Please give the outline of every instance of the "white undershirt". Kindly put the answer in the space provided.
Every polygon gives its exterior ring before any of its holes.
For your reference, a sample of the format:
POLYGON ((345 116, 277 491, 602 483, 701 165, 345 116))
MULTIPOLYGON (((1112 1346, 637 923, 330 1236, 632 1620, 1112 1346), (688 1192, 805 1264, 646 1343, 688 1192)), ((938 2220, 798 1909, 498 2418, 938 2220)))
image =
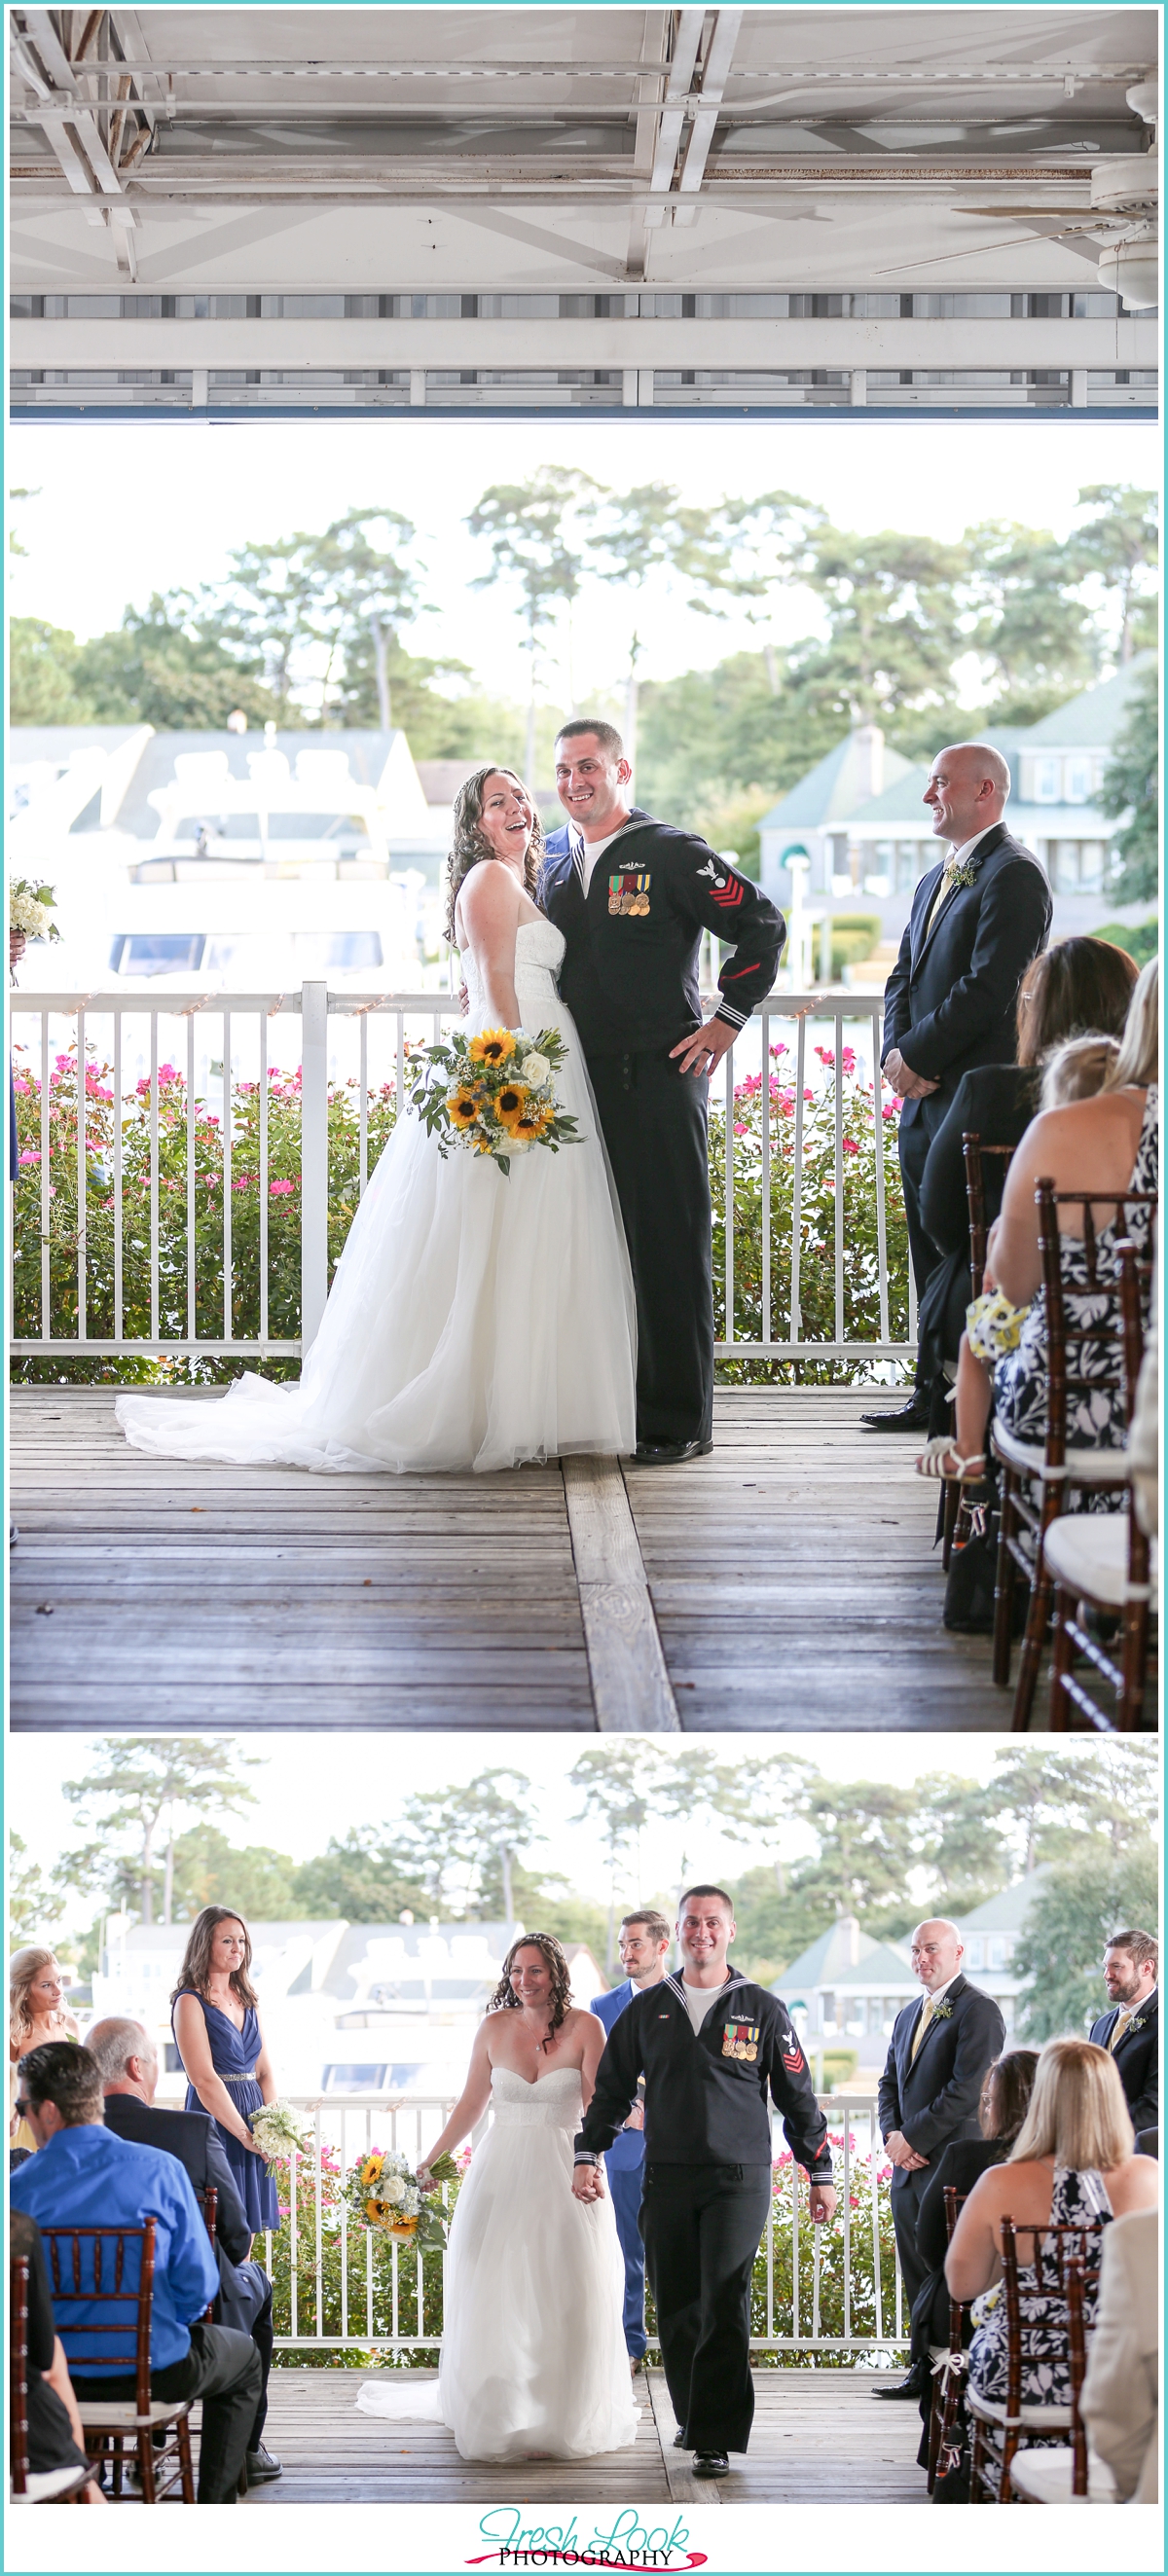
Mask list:
POLYGON ((710 1990, 695 1988, 683 1979, 683 1994, 695 2034, 699 2034, 706 2018, 724 1990, 724 1986, 710 1990))
POLYGON ((586 895, 589 889, 592 875, 598 862, 624 829, 624 825, 602 839, 591 841, 583 840, 580 860, 583 884, 586 895))

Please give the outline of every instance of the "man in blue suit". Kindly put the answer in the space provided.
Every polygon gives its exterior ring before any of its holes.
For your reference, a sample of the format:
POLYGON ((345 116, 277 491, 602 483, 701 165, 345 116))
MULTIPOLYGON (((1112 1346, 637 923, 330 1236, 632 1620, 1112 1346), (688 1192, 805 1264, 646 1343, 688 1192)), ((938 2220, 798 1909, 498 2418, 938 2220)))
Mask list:
MULTIPOLYGON (((644 2156, 643 2109, 638 2102, 605 2158, 614 2212, 625 2265, 624 2330, 632 2371, 641 2368, 647 2345, 644 2317, 645 2251, 639 2227, 644 2156)), ((590 2008, 609 2033, 636 1993, 663 1981, 672 1932, 664 1916, 652 1910, 636 1910, 621 1921, 618 1952, 626 1975, 622 1985, 592 2000, 590 2008)))

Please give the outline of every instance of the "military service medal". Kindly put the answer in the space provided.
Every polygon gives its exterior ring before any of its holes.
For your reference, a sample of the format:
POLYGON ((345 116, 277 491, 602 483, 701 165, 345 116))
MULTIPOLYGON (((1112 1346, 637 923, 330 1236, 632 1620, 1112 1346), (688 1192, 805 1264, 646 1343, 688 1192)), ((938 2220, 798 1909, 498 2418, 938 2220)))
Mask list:
POLYGON ((759 2026, 733 2022, 725 2026, 723 2034, 722 2055, 753 2063, 758 2056, 759 2026))
POLYGON ((609 879, 608 911, 611 916, 625 915, 647 917, 650 909, 649 894, 651 878, 649 871, 631 871, 612 874, 609 879))

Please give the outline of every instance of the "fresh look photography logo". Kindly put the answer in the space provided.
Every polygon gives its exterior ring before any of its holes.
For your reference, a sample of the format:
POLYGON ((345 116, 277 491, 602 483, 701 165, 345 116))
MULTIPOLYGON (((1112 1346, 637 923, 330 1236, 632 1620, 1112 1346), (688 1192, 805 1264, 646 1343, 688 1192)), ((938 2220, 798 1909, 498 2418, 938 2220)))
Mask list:
POLYGON ((581 2533, 575 2514, 565 2526, 525 2526, 519 2507, 498 2507, 480 2517, 479 2531, 487 2549, 465 2561, 468 2566, 547 2567, 551 2566, 678 2570, 706 2565, 706 2553, 690 2549, 688 2527, 679 2516, 672 2524, 643 2525, 635 2508, 624 2508, 607 2530, 597 2525, 581 2533))

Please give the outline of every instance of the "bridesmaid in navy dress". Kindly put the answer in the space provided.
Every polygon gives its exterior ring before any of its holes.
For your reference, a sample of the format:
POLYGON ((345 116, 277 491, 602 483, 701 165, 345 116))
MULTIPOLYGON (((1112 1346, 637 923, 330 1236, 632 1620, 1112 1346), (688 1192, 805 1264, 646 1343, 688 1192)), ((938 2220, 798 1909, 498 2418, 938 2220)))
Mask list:
POLYGON ((250 1980, 251 1946, 245 1923, 224 1906, 204 1907, 192 1929, 172 2002, 172 2028, 189 2087, 184 2108, 208 2112, 215 2121, 253 2233, 280 2228, 277 2187, 251 2134, 250 2115, 276 2097, 277 2089, 259 2020, 255 1993, 250 1980))

